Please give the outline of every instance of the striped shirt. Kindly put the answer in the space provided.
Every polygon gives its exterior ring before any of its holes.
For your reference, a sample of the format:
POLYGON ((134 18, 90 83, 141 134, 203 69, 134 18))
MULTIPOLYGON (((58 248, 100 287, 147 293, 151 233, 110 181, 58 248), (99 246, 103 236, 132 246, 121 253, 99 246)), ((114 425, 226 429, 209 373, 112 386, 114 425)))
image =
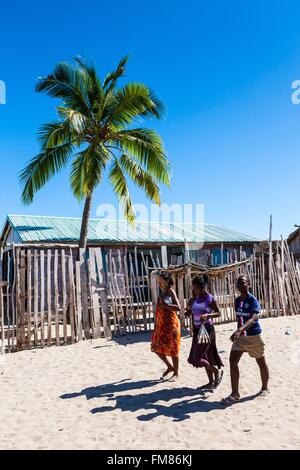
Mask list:
MULTIPOLYGON (((209 293, 208 293, 198 297, 197 296, 192 306, 193 321, 195 326, 198 327, 201 325, 200 316, 203 315, 211 313, 213 311, 209 306, 214 299, 214 297, 209 293)), ((209 317, 204 324, 206 326, 211 325, 213 324, 213 320, 209 317)))

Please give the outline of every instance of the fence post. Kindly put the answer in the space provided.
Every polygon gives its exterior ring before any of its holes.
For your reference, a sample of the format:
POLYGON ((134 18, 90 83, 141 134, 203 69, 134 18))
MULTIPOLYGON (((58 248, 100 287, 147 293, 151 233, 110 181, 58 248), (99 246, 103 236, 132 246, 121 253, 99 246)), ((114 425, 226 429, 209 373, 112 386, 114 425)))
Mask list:
POLYGON ((273 306, 272 297, 272 214, 270 217, 269 237, 269 250, 268 269, 268 293, 269 303, 268 301, 269 309, 269 314, 272 315, 273 306))
POLYGON ((181 328, 183 328, 185 327, 185 323, 184 306, 185 308, 184 301, 184 275, 183 273, 179 273, 177 280, 178 280, 177 284, 178 288, 178 299, 181 307, 180 314, 180 318, 181 328))
MULTIPOLYGON (((188 302, 191 297, 192 297, 192 284, 191 267, 192 266, 188 265, 186 271, 185 282, 186 292, 186 296, 188 302)), ((194 335, 193 334, 192 317, 191 315, 188 319, 189 326, 190 332, 190 336, 194 335)))
POLYGON ((107 285, 104 271, 103 266, 102 252, 101 248, 97 248, 95 251, 96 260, 98 273, 99 283, 100 293, 99 291, 101 307, 102 315, 102 321, 103 325, 104 335, 106 339, 110 340, 112 339, 112 335, 110 327, 109 308, 107 300, 107 285))
POLYGON ((4 355, 5 351, 5 342, 4 323, 4 314, 3 293, 3 272, 2 268, 3 268, 2 264, 3 260, 3 250, 1 247, 0 252, 0 312, 1 332, 1 355, 4 355))
POLYGON ((94 310, 90 312, 92 317, 93 314, 93 338, 101 338, 101 322, 100 311, 99 298, 97 290, 96 262, 95 253, 96 249, 90 247, 89 254, 90 252, 89 265, 91 281, 91 291, 90 295, 91 299, 91 308, 94 310))
POLYGON ((80 259, 80 264, 81 284, 82 306, 82 316, 84 333, 85 339, 90 339, 91 335, 90 334, 90 321, 89 316, 88 293, 88 285, 87 266, 87 262, 86 258, 87 252, 83 249, 79 249, 80 259))
POLYGON ((161 251, 162 263, 163 268, 167 268, 168 266, 168 262, 167 249, 166 245, 162 245, 161 247, 161 251))
POLYGON ((158 297, 157 288, 156 277, 156 273, 154 272, 152 272, 150 276, 150 284, 151 292, 152 306, 152 310, 154 318, 154 326, 156 323, 156 309, 158 297))
POLYGON ((82 336, 82 313, 81 292, 81 286, 80 265, 80 261, 76 261, 75 264, 75 268, 76 288, 76 292, 77 320, 77 326, 76 341, 80 341, 83 339, 82 336))

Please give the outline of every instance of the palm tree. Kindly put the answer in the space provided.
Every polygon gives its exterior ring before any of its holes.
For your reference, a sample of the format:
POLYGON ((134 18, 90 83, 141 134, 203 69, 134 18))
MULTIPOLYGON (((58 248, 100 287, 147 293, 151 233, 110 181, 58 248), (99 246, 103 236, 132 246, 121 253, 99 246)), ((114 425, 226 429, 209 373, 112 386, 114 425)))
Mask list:
POLYGON ((88 235, 88 226, 94 190, 101 181, 108 166, 108 179, 124 208, 124 215, 131 224, 134 220, 133 204, 128 188, 128 178, 144 191, 147 197, 160 205, 160 193, 159 182, 170 186, 170 167, 161 138, 158 133, 151 129, 139 127, 133 128, 134 122, 153 117, 160 119, 164 112, 164 105, 144 83, 128 83, 121 87, 117 87, 118 81, 124 74, 128 55, 120 61, 116 70, 108 74, 102 82, 98 76, 94 65, 75 57, 75 64, 63 63, 57 64, 53 72, 39 80, 36 86, 36 91, 45 93, 51 97, 60 99, 61 105, 56 107, 59 119, 41 126, 38 135, 40 146, 40 153, 32 159, 20 173, 20 180, 23 186, 22 201, 26 204, 32 203, 35 195, 54 175, 71 162, 70 182, 73 193, 79 201, 85 200, 79 246, 85 249, 88 235))

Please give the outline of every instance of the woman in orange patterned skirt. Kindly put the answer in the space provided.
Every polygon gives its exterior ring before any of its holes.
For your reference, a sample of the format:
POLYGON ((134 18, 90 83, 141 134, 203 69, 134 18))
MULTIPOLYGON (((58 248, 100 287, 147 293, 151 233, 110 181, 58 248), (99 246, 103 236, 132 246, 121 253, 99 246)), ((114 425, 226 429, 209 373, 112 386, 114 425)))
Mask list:
POLYGON ((160 272, 158 276, 158 282, 160 290, 156 311, 156 326, 152 336, 151 351, 156 353, 160 359, 164 362, 167 367, 162 377, 164 377, 173 372, 172 381, 178 379, 180 339, 180 324, 178 314, 181 308, 176 294, 173 288, 172 289, 173 281, 169 272, 160 272), (172 357, 172 363, 168 360, 167 356, 172 357))

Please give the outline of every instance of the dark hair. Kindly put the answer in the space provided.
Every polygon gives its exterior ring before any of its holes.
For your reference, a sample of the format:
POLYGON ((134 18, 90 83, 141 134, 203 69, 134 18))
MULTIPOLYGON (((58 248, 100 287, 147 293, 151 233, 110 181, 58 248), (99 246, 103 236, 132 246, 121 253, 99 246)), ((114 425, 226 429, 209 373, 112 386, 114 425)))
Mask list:
POLYGON ((170 273, 167 271, 161 271, 156 274, 164 280, 168 282, 168 286, 170 287, 174 285, 174 282, 171 273, 170 273))
POLYGON ((236 282, 238 283, 240 279, 241 281, 241 279, 245 280, 248 286, 250 285, 250 278, 249 280, 248 276, 244 275, 239 275, 236 282))
POLYGON ((202 274, 204 275, 199 275, 194 277, 192 281, 192 284, 196 286, 200 286, 202 287, 208 284, 209 278, 207 274, 202 274))
POLYGON ((253 290, 251 284, 250 278, 246 275, 239 275, 236 282, 237 284, 240 279, 244 279, 246 281, 247 287, 250 293, 252 293, 253 290))

